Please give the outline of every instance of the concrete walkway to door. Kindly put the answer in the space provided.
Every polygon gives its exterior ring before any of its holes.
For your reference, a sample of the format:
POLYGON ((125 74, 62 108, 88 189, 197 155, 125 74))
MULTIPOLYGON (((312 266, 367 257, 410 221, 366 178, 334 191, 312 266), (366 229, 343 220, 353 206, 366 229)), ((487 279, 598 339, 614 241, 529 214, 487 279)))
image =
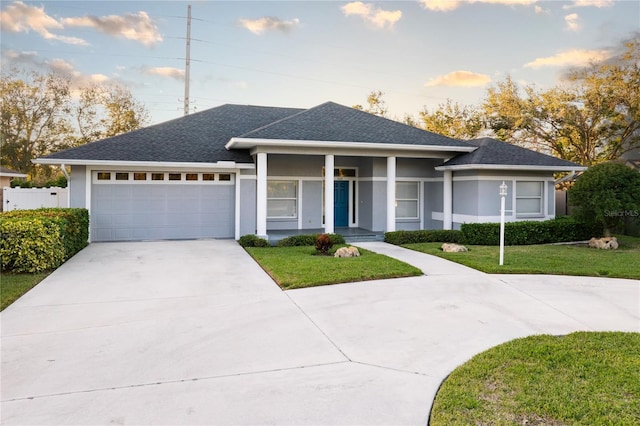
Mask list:
POLYGON ((513 338, 540 333, 564 334, 577 330, 617 330, 640 331, 640 282, 630 280, 537 276, 491 276, 447 264, 382 243, 362 243, 363 247, 409 260, 427 272, 425 276, 320 287, 283 292, 233 240, 91 244, 0 315, 2 324, 1 423, 6 424, 252 424, 344 425, 349 424, 427 424, 431 402, 441 381, 451 370, 478 352, 513 338))

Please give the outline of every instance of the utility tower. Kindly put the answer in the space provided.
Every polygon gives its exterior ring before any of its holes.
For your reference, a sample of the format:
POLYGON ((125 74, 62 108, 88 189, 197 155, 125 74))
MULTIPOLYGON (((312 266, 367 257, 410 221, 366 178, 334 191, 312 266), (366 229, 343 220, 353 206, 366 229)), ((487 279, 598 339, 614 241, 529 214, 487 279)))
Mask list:
POLYGON ((190 56, 191 34, 191 5, 188 5, 187 18, 186 50, 185 77, 185 83, 184 106, 184 114, 185 116, 189 114, 189 107, 190 99, 189 101, 190 68, 190 56))

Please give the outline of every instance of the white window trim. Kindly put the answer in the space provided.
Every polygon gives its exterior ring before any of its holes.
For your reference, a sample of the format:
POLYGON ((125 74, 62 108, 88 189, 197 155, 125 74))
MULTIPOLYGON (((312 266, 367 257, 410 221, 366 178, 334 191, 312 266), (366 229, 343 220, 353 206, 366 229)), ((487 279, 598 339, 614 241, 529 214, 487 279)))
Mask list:
POLYGON ((545 216, 545 212, 546 188, 545 181, 539 180, 518 179, 513 181, 514 196, 513 201, 514 202, 513 207, 514 214, 516 218, 539 218, 545 216), (517 192, 517 185, 521 182, 528 182, 539 183, 541 191, 539 196, 519 196, 517 192), (535 199, 539 200, 539 211, 534 213, 530 212, 521 213, 517 210, 518 200, 522 199, 535 199))
POLYGON ((235 184, 235 173, 231 172, 190 172, 144 171, 103 170, 91 170, 92 184, 114 184, 121 185, 125 184, 134 185, 200 185, 231 185, 235 184), (116 180, 116 173, 128 173, 130 179, 126 180, 116 180), (146 173, 148 179, 144 180, 134 180, 134 173, 146 173), (151 175, 156 173, 164 173, 164 180, 152 180, 151 175), (98 173, 111 173, 110 179, 98 179, 98 173), (181 180, 169 180, 169 174, 177 174, 181 174, 181 180), (186 174, 198 174, 198 180, 186 180, 186 174), (215 174, 214 180, 203 180, 203 174, 215 174), (230 175, 230 180, 220 180, 220 175, 230 175))
POLYGON ((267 220, 298 220, 299 214, 299 203, 301 186, 298 179, 267 179, 267 189, 270 182, 289 182, 294 183, 295 187, 295 197, 280 197, 274 198, 268 196, 268 189, 267 192, 267 220), (291 216, 269 216, 268 211, 269 200, 295 200, 295 215, 291 216))
POLYGON ((419 220, 421 217, 421 210, 420 206, 421 202, 421 188, 422 186, 420 180, 410 180, 398 179, 396 182, 396 220, 400 221, 407 220, 419 220), (416 208, 417 216, 413 217, 403 217, 398 215, 397 209, 397 205, 398 201, 416 201, 416 208), (415 183, 417 190, 417 198, 398 198, 397 193, 397 185, 400 183, 415 183))

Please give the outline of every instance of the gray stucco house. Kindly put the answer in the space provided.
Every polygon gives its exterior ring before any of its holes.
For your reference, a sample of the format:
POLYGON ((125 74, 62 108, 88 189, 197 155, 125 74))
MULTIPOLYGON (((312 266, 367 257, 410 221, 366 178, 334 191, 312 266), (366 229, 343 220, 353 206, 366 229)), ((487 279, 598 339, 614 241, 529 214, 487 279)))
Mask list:
POLYGON ((91 213, 91 241, 200 238, 237 238, 245 234, 267 235, 278 230, 322 229, 334 233, 341 228, 359 228, 374 231, 457 228, 463 222, 494 222, 499 220, 499 185, 504 181, 508 184, 507 220, 545 220, 555 216, 554 172, 584 170, 579 165, 491 139, 467 141, 456 140, 333 103, 329 102, 309 109, 225 105, 37 159, 37 163, 71 167, 70 200, 71 207, 86 207, 91 213))

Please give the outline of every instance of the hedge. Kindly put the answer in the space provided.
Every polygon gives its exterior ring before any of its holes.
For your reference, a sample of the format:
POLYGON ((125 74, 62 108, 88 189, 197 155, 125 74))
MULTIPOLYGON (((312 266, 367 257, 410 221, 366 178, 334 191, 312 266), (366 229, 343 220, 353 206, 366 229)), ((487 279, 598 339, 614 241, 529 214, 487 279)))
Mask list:
MULTIPOLYGON (((563 217, 544 221, 529 221, 509 222, 505 224, 505 245, 526 245, 588 240, 592 237, 600 237, 603 232, 602 226, 579 222, 569 217, 563 217)), ((500 223, 469 223, 460 225, 464 243, 471 245, 499 245, 500 223)))
POLYGON ((252 234, 248 234, 240 237, 238 243, 243 247, 266 247, 270 245, 267 240, 252 234))
POLYGON ((35 273, 58 267, 65 259, 65 250, 62 241, 59 225, 49 218, 3 218, 0 224, 1 239, 0 244, 0 253, 2 270, 20 273, 35 273))
MULTIPOLYGON (((276 244, 281 247, 306 246, 315 246, 316 240, 320 234, 306 234, 302 235, 295 235, 282 239, 276 244)), ((339 234, 328 234, 332 244, 334 245, 339 244, 345 244, 345 240, 343 236, 339 234)))
POLYGON ((2 213, 2 218, 18 218, 22 219, 47 218, 51 220, 59 226, 60 230, 60 234, 65 252, 65 261, 87 246, 89 235, 89 217, 88 210, 80 208, 42 208, 31 210, 18 210, 2 213))
POLYGON ((386 232, 384 235, 384 241, 391 244, 398 245, 417 243, 435 242, 452 243, 463 243, 463 235, 461 231, 455 230, 428 230, 406 231, 402 230, 400 231, 386 232))

